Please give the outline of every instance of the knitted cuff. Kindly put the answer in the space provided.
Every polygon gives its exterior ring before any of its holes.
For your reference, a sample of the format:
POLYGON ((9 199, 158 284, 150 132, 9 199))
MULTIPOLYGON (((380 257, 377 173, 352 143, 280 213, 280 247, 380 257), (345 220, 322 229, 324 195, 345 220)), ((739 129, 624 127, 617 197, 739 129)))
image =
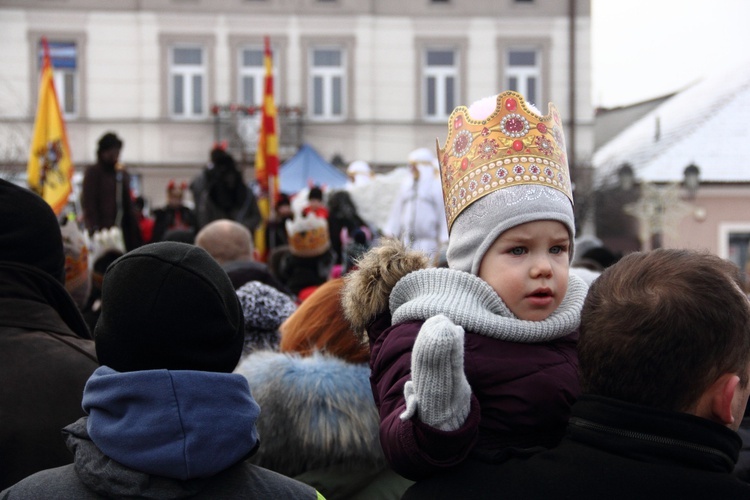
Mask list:
POLYGON ((400 416, 401 420, 406 420, 417 414, 419 419, 426 424, 444 431, 452 431, 461 427, 469 415, 471 390, 463 370, 464 362, 464 333, 463 328, 454 324, 445 316, 439 315, 428 319, 421 328, 413 347, 411 364, 412 380, 405 383, 404 392, 407 408, 400 416))

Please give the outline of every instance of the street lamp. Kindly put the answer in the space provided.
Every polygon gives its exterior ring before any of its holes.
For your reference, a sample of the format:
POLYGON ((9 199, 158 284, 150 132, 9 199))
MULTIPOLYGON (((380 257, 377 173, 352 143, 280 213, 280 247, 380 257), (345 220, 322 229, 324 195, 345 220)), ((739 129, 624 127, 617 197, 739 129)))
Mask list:
POLYGON ((684 184, 688 192, 688 199, 694 199, 698 188, 699 184, 700 169, 692 163, 686 167, 684 171, 684 184))
POLYGON ((628 163, 624 163, 618 171, 618 175, 620 188, 624 191, 628 191, 633 188, 634 182, 634 172, 631 165, 628 163))

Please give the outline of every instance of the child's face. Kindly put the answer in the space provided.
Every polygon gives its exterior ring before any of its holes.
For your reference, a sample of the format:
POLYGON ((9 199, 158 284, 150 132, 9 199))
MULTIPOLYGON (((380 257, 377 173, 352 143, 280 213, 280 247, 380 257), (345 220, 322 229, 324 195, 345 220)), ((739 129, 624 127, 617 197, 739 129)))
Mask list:
POLYGON ((566 293, 568 285, 570 239, 566 228, 561 222, 544 220, 526 223, 514 227, 502 233, 495 241, 483 257, 479 270, 479 277, 490 284, 514 315, 522 320, 541 321, 551 315, 561 303, 566 293))

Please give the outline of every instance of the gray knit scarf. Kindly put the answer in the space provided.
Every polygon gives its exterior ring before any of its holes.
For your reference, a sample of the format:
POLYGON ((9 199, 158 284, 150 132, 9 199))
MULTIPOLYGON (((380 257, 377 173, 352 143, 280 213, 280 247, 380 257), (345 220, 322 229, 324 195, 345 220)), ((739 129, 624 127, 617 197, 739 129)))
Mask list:
POLYGON ((580 314, 588 289, 584 280, 570 273, 567 293, 559 307, 547 318, 541 321, 530 321, 517 319, 489 284, 476 276, 466 272, 445 268, 430 268, 412 272, 400 279, 394 287, 390 296, 390 310, 392 314, 392 324, 413 320, 425 320, 440 313, 467 331, 502 340, 525 343, 545 342, 565 336, 577 329, 580 323, 580 314))

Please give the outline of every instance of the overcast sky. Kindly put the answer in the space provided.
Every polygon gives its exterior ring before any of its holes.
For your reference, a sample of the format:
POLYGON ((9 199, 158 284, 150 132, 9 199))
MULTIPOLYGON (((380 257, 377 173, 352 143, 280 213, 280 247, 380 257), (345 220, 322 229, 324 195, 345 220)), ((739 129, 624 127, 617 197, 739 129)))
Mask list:
POLYGON ((680 90, 717 69, 744 63, 750 65, 750 0, 592 0, 592 102, 594 106, 609 107, 631 104, 680 90))

